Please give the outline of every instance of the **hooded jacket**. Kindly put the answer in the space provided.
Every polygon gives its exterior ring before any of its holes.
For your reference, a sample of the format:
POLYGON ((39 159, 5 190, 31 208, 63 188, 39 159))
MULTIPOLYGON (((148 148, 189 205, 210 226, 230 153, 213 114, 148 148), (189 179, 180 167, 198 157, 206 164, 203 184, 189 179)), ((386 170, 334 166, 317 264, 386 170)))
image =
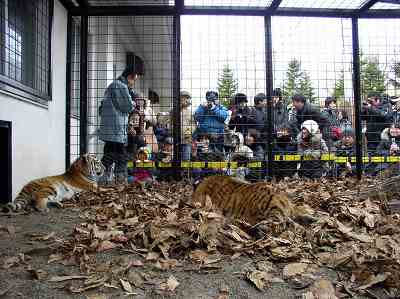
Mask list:
POLYGON ((236 146, 231 154, 231 157, 229 158, 233 159, 238 156, 242 156, 250 160, 253 159, 253 151, 248 146, 244 144, 244 139, 243 135, 239 132, 235 132, 234 135, 238 137, 239 141, 239 144, 237 145, 236 146))
POLYGON ((198 127, 199 131, 204 133, 211 134, 223 134, 225 125, 224 123, 228 116, 228 112, 226 108, 220 105, 215 105, 214 109, 209 109, 201 104, 197 109, 194 117, 197 123, 198 123, 198 127))
POLYGON ((113 142, 127 144, 127 130, 129 114, 135 107, 128 88, 128 80, 121 76, 112 82, 107 88, 104 95, 104 98, 99 109, 101 120, 100 122, 99 137, 103 142, 113 142))

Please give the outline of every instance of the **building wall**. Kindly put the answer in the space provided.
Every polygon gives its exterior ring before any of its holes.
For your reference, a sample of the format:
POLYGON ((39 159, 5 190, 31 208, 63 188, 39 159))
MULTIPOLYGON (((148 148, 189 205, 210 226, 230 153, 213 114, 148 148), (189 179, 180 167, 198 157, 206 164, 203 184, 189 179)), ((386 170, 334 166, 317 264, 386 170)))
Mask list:
POLYGON ((47 108, 26 101, 9 94, 6 94, 0 91, 0 120, 12 121, 12 171, 13 199, 17 194, 22 186, 32 179, 50 175, 54 175, 65 171, 65 108, 66 104, 65 99, 66 77, 67 21, 67 13, 64 7, 56 0, 54 4, 54 10, 51 59, 52 61, 52 99, 47 108))

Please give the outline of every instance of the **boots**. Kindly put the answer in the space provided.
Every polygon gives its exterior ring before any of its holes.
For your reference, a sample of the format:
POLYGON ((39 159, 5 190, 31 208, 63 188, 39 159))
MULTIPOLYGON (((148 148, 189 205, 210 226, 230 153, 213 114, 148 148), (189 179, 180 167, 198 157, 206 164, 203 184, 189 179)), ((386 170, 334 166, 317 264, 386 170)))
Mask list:
POLYGON ((107 186, 112 184, 113 180, 113 166, 110 167, 105 169, 103 176, 99 178, 98 183, 99 186, 107 186))

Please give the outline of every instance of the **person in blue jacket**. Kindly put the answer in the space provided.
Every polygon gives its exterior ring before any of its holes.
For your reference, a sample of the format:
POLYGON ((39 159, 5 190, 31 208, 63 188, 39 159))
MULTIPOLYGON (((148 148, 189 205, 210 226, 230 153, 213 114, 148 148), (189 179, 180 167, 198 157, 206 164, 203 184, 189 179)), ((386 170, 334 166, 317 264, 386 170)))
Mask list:
POLYGON ((227 109, 221 105, 217 104, 218 98, 218 93, 214 91, 207 91, 206 96, 206 103, 200 105, 195 112, 195 120, 197 124, 195 135, 202 134, 207 134, 210 138, 210 150, 216 150, 222 152, 223 150, 223 139, 224 129, 229 120, 229 113, 227 109))
POLYGON ((106 168, 105 174, 100 183, 109 183, 112 176, 112 165, 115 164, 114 173, 115 171, 115 179, 117 183, 127 183, 127 166, 128 158, 126 150, 126 146, 128 142, 128 134, 127 136, 129 115, 134 109, 134 100, 135 94, 133 90, 134 83, 140 76, 144 75, 144 65, 142 59, 136 56, 135 62, 131 65, 127 66, 121 75, 108 86, 105 92, 104 97, 100 106, 99 111, 101 119, 99 133, 99 138, 105 142, 104 146, 102 162, 106 168))

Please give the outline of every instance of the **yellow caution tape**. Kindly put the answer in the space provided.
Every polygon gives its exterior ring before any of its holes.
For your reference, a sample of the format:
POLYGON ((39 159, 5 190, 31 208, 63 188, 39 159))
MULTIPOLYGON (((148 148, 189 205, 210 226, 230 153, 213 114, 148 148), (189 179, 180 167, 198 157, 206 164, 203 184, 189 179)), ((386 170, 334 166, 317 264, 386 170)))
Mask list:
MULTIPOLYGON (((205 168, 214 169, 238 169, 238 162, 214 161, 209 162, 181 162, 179 167, 187 169, 201 169, 205 168)), ((162 162, 156 163, 152 161, 144 162, 138 162, 128 161, 128 168, 173 168, 173 163, 166 163, 162 162)), ((366 164, 369 163, 400 163, 400 156, 371 156, 373 157, 364 156, 361 161, 366 164)), ((348 163, 346 162, 356 163, 356 157, 336 156, 333 154, 323 154, 320 159, 322 161, 331 161, 337 163, 348 163)), ((293 155, 274 155, 274 161, 280 162, 291 161, 314 160, 316 159, 310 156, 306 157, 301 157, 303 156, 295 154, 293 155)), ((243 164, 250 168, 263 168, 263 161, 254 161, 243 164)))

